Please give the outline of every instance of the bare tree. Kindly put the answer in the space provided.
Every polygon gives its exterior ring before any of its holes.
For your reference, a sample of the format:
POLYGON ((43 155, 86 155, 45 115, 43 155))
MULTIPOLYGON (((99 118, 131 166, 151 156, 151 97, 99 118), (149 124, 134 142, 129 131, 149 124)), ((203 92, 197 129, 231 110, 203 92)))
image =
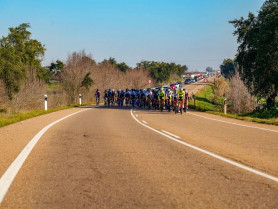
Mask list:
POLYGON ((68 56, 65 66, 65 67, 61 74, 63 88, 67 95, 69 104, 72 104, 77 102, 78 94, 85 89, 84 82, 84 78, 92 73, 95 65, 95 61, 91 58, 91 55, 87 55, 84 50, 80 52, 74 52, 68 56))
POLYGON ((243 82, 240 77, 238 71, 236 71, 234 76, 231 78, 231 82, 230 89, 228 96, 228 100, 230 101, 230 107, 231 111, 239 114, 244 113, 250 112, 254 110, 257 106, 257 102, 256 104, 255 99, 249 92, 248 89, 243 82))

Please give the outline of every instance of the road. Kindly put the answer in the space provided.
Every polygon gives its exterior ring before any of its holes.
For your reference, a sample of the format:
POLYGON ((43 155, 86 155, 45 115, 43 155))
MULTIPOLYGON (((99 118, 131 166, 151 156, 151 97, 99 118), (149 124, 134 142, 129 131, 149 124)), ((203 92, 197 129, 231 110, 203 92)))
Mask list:
MULTIPOLYGON (((181 116, 173 113, 136 110, 132 112, 129 107, 124 109, 97 107, 91 107, 52 126, 41 138, 19 171, 2 203, 0 208, 278 208, 278 182, 253 173, 232 165, 184 145, 157 132, 162 130, 175 135, 178 140, 188 143, 270 175, 278 177, 278 127, 224 118, 204 113, 190 111, 181 116), (140 123, 147 125, 155 130, 146 127, 140 123)), ((14 125, 0 129, 0 133, 6 140, 1 137, 0 142, 6 146, 6 152, 11 152, 13 157, 24 147, 28 140, 16 147, 19 142, 15 139, 10 141, 6 138, 12 127, 17 127, 18 123, 14 125), (11 148, 15 146, 15 151, 11 148)), ((37 120, 37 126, 36 131, 30 130, 33 134, 41 128, 60 117, 80 110, 68 110, 62 113, 51 114, 52 119, 46 120, 49 116, 42 116, 26 121, 26 126, 31 126, 33 120, 37 120)), ((3 154, 1 160, 0 171, 1 176, 13 160, 8 154, 3 154)))

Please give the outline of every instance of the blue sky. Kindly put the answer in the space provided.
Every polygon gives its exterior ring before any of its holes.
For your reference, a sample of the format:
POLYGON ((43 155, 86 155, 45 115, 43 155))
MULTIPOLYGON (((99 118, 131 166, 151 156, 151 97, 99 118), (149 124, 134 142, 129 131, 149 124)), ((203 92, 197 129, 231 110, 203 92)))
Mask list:
POLYGON ((113 57, 120 62, 125 61, 129 66, 134 66, 142 60, 147 60, 173 62, 180 64, 186 64, 190 70, 198 69, 203 70, 208 66, 218 69, 224 58, 234 58, 237 48, 236 38, 232 34, 234 28, 228 21, 242 16, 246 17, 249 11, 256 13, 262 5, 265 0, 78 0, 0 0, 0 36, 6 36, 10 27, 15 27, 24 22, 31 23, 32 38, 39 40, 47 49, 44 62, 45 65, 58 59, 65 61, 70 52, 84 50, 92 55, 98 62, 106 58, 113 57))

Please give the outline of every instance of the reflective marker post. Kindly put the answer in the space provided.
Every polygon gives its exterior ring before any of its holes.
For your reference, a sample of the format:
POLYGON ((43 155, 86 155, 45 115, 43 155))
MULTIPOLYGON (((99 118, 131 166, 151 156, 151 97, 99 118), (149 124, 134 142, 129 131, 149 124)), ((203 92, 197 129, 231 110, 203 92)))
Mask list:
POLYGON ((45 105, 45 111, 47 111, 47 94, 44 95, 45 105))
POLYGON ((193 95, 194 103, 194 107, 196 107, 196 97, 194 93, 193 95))
POLYGON ((83 104, 82 103, 81 100, 81 96, 83 95, 79 94, 79 105, 83 104))
POLYGON ((226 103, 227 99, 225 97, 224 100, 224 114, 227 114, 227 104, 226 103))

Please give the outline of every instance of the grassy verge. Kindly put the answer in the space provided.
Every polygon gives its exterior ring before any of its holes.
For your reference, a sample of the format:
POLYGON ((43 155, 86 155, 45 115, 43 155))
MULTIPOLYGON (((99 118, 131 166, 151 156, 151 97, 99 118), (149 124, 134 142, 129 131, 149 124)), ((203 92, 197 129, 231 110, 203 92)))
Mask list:
MULTIPOLYGON (((79 105, 71 105, 69 106, 57 107, 57 108, 46 110, 48 111, 42 110, 35 110, 25 113, 17 113, 7 117, 0 116, 0 127, 6 126, 11 124, 25 120, 31 118, 42 115, 54 112, 61 110, 69 109, 72 108, 76 107, 80 107, 81 106, 79 105)), ((87 103, 89 104, 85 104, 81 105, 82 106, 88 105, 93 103, 87 103)))
POLYGON ((207 112, 212 114, 219 115, 230 118, 234 118, 236 119, 250 121, 260 123, 275 125, 278 125, 278 119, 276 118, 267 119, 265 118, 259 118, 258 115, 259 114, 251 113, 243 115, 233 114, 229 113, 225 115, 223 112, 223 108, 224 98, 220 98, 220 97, 217 98, 213 92, 213 90, 212 86, 208 86, 206 87, 196 94, 196 106, 194 106, 194 104, 193 100, 190 100, 189 105, 190 109, 196 109, 200 111, 207 112))

